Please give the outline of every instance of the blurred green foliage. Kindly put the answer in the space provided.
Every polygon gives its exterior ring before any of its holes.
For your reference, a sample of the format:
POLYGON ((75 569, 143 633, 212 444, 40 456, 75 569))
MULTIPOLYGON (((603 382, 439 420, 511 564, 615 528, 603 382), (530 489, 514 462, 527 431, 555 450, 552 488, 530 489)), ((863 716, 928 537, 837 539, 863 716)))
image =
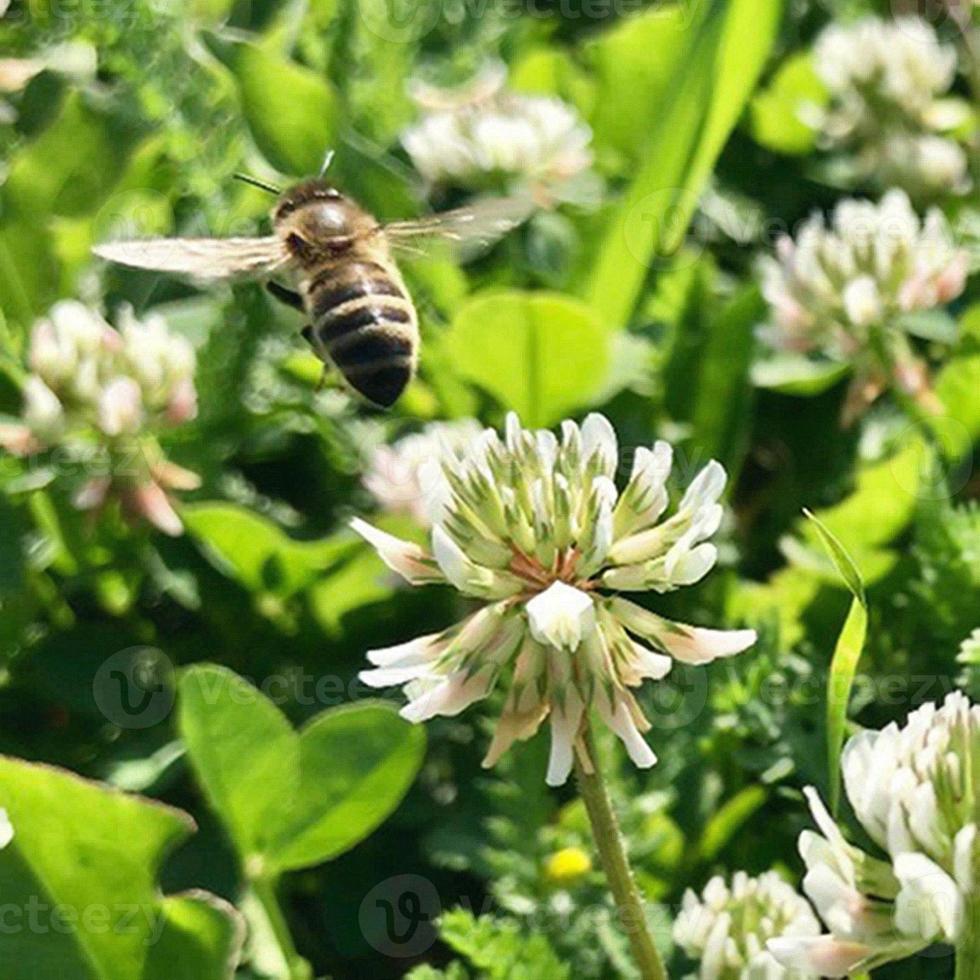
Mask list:
MULTIPOLYGON (((587 17, 576 4, 491 5, 371 0, 15 0, 0 23, 3 56, 39 59, 69 42, 95 52, 95 71, 79 74, 52 61, 6 99, 0 130, 0 412, 18 414, 28 331, 58 298, 77 297, 105 310, 156 311, 197 347, 200 414, 167 444, 168 456, 204 478, 180 510, 188 533, 173 541, 109 515, 95 522, 73 509, 60 470, 5 456, 0 461, 0 750, 0 799, 17 831, 0 858, 1 900, 41 893, 50 904, 133 904, 152 912, 132 935, 108 935, 89 948, 66 937, 0 933, 4 978, 219 979, 232 960, 243 980, 290 969, 339 978, 630 977, 632 968, 596 869, 569 883, 548 881, 547 859, 563 846, 591 851, 584 815, 570 792, 545 789, 541 740, 522 746, 492 774, 478 768, 494 704, 419 731, 365 696, 356 679, 365 652, 452 621, 455 598, 438 590, 400 590, 345 522, 374 505, 360 478, 371 449, 432 419, 471 416, 496 426, 509 408, 541 427, 601 407, 630 447, 664 436, 675 443, 684 482, 708 456, 722 460, 733 479, 720 567, 703 587, 658 606, 681 621, 756 625, 761 640, 752 652, 698 671, 681 668, 643 696, 661 764, 641 775, 607 757, 656 933, 670 955, 669 909, 716 870, 780 868, 796 877, 801 785, 828 786, 824 692, 834 647, 851 598, 801 510, 810 507, 851 555, 867 587, 868 640, 845 725, 881 724, 943 694, 958 676, 957 646, 978 623, 980 536, 973 455, 980 432, 977 285, 952 309, 959 337, 936 382, 948 416, 923 433, 885 405, 858 430, 840 430, 841 375, 753 374, 755 328, 767 314, 752 264, 768 233, 841 196, 806 167, 814 142, 795 109, 800 98, 819 100, 808 43, 835 10, 774 0, 631 5, 620 16, 587 17), (336 150, 330 179, 384 220, 417 214, 427 205, 397 136, 414 115, 407 79, 460 80, 492 56, 506 60, 516 89, 561 96, 591 124, 596 168, 606 186, 601 202, 540 215, 465 268, 437 251, 403 264, 424 333, 420 377, 386 418, 318 385, 320 368, 298 335, 302 321, 249 283, 201 289, 161 275, 102 267, 90 258, 92 244, 121 236, 265 234, 270 198, 232 179, 237 170, 285 183, 318 170, 328 147, 336 150), (381 881, 411 872, 429 880, 445 913, 432 946, 400 959, 371 944, 360 918, 362 901, 381 881), (144 727, 105 710, 105 663, 119 652, 157 648, 177 670, 160 680, 176 710, 144 727), (744 208, 762 230, 747 244, 710 223, 704 194, 744 208), (295 939, 294 964, 274 959, 279 913, 295 939), (242 912, 251 926, 247 952, 238 957, 242 912)), ((410 534, 405 519, 386 516, 381 525, 410 534)))

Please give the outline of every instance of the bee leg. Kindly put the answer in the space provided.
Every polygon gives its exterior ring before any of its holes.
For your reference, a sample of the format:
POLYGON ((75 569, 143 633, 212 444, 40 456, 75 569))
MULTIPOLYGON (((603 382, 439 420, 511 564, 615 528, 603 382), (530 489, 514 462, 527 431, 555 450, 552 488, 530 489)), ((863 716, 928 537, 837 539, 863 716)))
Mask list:
POLYGON ((300 294, 281 285, 273 281, 266 282, 266 288, 273 297, 296 310, 303 311, 304 307, 303 301, 300 294))

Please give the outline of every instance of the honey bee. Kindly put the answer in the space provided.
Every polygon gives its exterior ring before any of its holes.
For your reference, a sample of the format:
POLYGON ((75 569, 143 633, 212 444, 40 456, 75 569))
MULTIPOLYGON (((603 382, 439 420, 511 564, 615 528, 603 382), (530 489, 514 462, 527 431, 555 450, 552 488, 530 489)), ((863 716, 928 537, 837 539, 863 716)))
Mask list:
POLYGON ((269 279, 267 286, 272 295, 310 317, 302 333, 326 367, 334 364, 350 387, 376 406, 387 408, 394 404, 414 375, 418 362, 419 334, 417 311, 393 256, 401 251, 418 251, 417 244, 426 238, 445 239, 465 245, 490 241, 526 219, 532 206, 520 197, 489 198, 466 207, 410 220, 382 224, 363 208, 321 178, 306 180, 283 192, 250 178, 242 178, 280 196, 272 212, 273 234, 267 237, 150 239, 106 243, 93 248, 97 256, 126 266, 182 274, 198 280, 217 280, 243 276, 264 277, 287 272, 295 278, 295 290, 269 279))

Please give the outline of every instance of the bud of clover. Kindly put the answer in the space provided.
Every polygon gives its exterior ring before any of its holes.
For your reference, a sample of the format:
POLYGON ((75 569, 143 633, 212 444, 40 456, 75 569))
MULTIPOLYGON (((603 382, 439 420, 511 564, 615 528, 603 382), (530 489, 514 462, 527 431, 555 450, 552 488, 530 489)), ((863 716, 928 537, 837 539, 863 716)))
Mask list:
POLYGON ((959 99, 945 98, 955 80, 957 57, 954 46, 941 44, 930 24, 917 17, 901 17, 890 23, 871 16, 850 25, 831 24, 818 38, 814 52, 814 65, 830 96, 828 108, 805 110, 827 147, 854 149, 860 171, 874 178, 927 196, 967 186, 967 155, 955 140, 945 135, 969 118, 969 107, 959 99))
POLYGON ((482 427, 475 419, 461 419, 450 422, 434 422, 427 425, 419 432, 404 436, 390 445, 379 446, 370 455, 363 483, 382 509, 389 513, 407 513, 422 527, 432 526, 427 501, 440 496, 436 491, 423 485, 423 469, 427 478, 431 474, 441 483, 443 479, 441 469, 426 466, 434 459, 446 453, 458 457, 481 435, 482 427))
POLYGON ((491 65, 466 86, 458 89, 440 89, 417 83, 414 88, 415 101, 427 114, 402 134, 402 142, 416 169, 433 185, 448 185, 473 190, 503 190, 515 182, 531 187, 542 203, 555 196, 562 198, 574 179, 585 174, 592 165, 591 132, 573 108, 557 98, 514 93, 505 88, 506 72, 502 65, 491 65))
POLYGON ((93 445, 104 454, 106 471, 90 477, 74 496, 75 505, 84 510, 99 508, 111 497, 118 499, 126 515, 145 518, 168 534, 180 534, 182 526, 167 491, 196 488, 198 477, 165 459, 155 437, 156 431, 191 420, 197 412, 193 349, 185 339, 171 334, 162 318, 152 316, 141 322, 124 310, 120 331, 113 329, 100 315, 74 300, 56 303, 48 317, 37 322, 31 336, 28 361, 31 372, 23 387, 24 406, 19 422, 0 424, 0 445, 17 455, 30 456, 59 447, 91 470, 93 445))
POLYGON ((808 869, 803 886, 831 933, 814 939, 777 940, 769 948, 784 965, 806 966, 826 976, 842 976, 912 955, 935 942, 960 943, 970 928, 966 909, 976 903, 980 853, 977 837, 977 776, 980 771, 980 709, 959 692, 953 692, 940 708, 930 703, 910 714, 904 727, 893 724, 880 731, 866 731, 849 740, 842 761, 846 793, 863 828, 889 859, 881 861, 848 843, 812 787, 806 791, 820 834, 804 832, 798 845, 808 869))
POLYGON ((803 980, 817 977, 817 973, 783 968, 766 949, 767 941, 777 936, 810 937, 819 935, 820 926, 808 902, 776 873, 771 871, 754 878, 739 870, 728 884, 720 875, 711 879, 700 896, 690 890, 685 893, 681 912, 675 921, 673 933, 675 942, 701 966, 696 976, 702 980, 803 980))
POLYGON ((546 781, 558 786, 567 780, 588 709, 593 708, 623 742, 636 765, 649 768, 657 759, 640 733, 650 727, 630 689, 666 676, 674 659, 697 665, 744 650, 756 640, 753 630, 719 631, 672 622, 614 593, 619 590, 665 592, 699 581, 715 565, 716 548, 707 541, 720 525, 725 471, 713 460, 696 476, 669 518, 666 482, 671 468, 672 449, 664 442, 636 450, 631 478, 621 493, 614 483, 619 450, 612 426, 602 415, 591 414, 582 426, 563 422, 560 441, 551 431, 528 431, 510 414, 503 441, 488 428, 460 459, 445 455, 431 465, 441 467, 444 480, 442 498, 433 502, 432 552, 354 519, 353 527, 375 547, 386 564, 413 584, 445 582, 486 605, 458 625, 367 656, 376 668, 360 674, 365 683, 379 687, 404 684, 409 700, 401 715, 417 723, 437 715, 455 715, 502 683, 510 688, 484 766, 492 766, 516 739, 529 739, 548 717, 552 744, 546 781))
POLYGON ((772 320, 759 332, 762 339, 775 350, 803 354, 815 353, 853 365, 855 375, 845 409, 845 421, 850 422, 889 384, 929 406, 934 401, 925 366, 914 356, 903 328, 902 315, 936 308, 956 298, 964 288, 968 265, 966 253, 954 245, 950 227, 939 209, 931 210, 921 223, 904 192, 892 190, 879 203, 847 199, 836 206, 829 228, 820 214, 807 219, 794 240, 786 236, 777 243, 777 257, 762 260, 763 293, 772 310, 772 320))

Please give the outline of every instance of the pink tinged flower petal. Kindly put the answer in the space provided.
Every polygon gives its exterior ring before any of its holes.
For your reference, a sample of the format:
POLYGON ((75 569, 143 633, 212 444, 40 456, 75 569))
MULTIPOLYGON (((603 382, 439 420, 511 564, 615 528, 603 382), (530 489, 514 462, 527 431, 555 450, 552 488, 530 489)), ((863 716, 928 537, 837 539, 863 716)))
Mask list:
POLYGON ((584 705, 575 687, 568 687, 563 704, 553 704, 550 718, 551 734, 551 741, 546 783, 550 786, 560 786, 566 782, 572 768, 574 757, 574 747, 584 712, 584 705))
POLYGON ((74 496, 72 502, 76 509, 85 511, 96 509, 105 503, 111 486, 111 479, 107 477, 97 477, 89 480, 82 486, 74 496))
POLYGON ((199 475, 167 460, 161 460, 151 465, 151 472, 157 482, 164 488, 183 491, 191 491, 197 489, 201 486, 201 479, 199 475))
POLYGON ((31 429, 25 425, 14 423, 0 423, 0 447, 17 456, 27 456, 41 451, 42 445, 37 439, 31 429))
POLYGON ((615 597, 609 601, 608 607, 613 616, 632 633, 645 638, 677 659, 690 664, 703 664, 719 658, 731 656, 743 651, 756 642, 757 636, 755 630, 717 630, 697 627, 665 619, 621 597, 615 597))
POLYGON ((140 387, 132 378, 118 377, 107 383, 100 396, 97 409, 99 426, 106 435, 115 436, 138 431, 143 419, 142 393, 140 387))
POLYGON ((196 417, 198 408, 197 392, 192 378, 182 378, 173 387, 166 407, 165 416, 168 422, 177 425, 190 421, 196 417))
POLYGON ((785 967, 827 977, 844 977, 857 970, 860 966, 875 950, 860 943, 841 940, 829 935, 816 937, 782 937, 768 940, 767 948, 777 961, 785 967))
POLYGON ((417 544, 398 538, 379 529, 358 518, 353 518, 350 523, 351 528, 375 548, 382 561, 390 568, 412 584, 443 581, 443 576, 433 564, 429 555, 417 544))
POLYGON ((481 765, 485 768, 492 767, 516 740, 523 740, 532 737, 548 713, 549 705, 544 696, 541 676, 545 669, 546 653, 530 636, 526 636, 524 643, 516 659, 511 689, 498 722, 490 745, 481 765))
POLYGON ((595 607, 592 599, 587 593, 561 582, 555 582, 546 590, 540 593, 525 604, 531 634, 539 642, 548 646, 573 652, 578 649, 583 639, 595 629, 595 607))
POLYGON ((138 485, 124 494, 124 503, 128 510, 137 515, 143 517, 165 534, 176 537, 183 533, 183 525, 170 500, 164 491, 158 484, 151 482, 138 485))

